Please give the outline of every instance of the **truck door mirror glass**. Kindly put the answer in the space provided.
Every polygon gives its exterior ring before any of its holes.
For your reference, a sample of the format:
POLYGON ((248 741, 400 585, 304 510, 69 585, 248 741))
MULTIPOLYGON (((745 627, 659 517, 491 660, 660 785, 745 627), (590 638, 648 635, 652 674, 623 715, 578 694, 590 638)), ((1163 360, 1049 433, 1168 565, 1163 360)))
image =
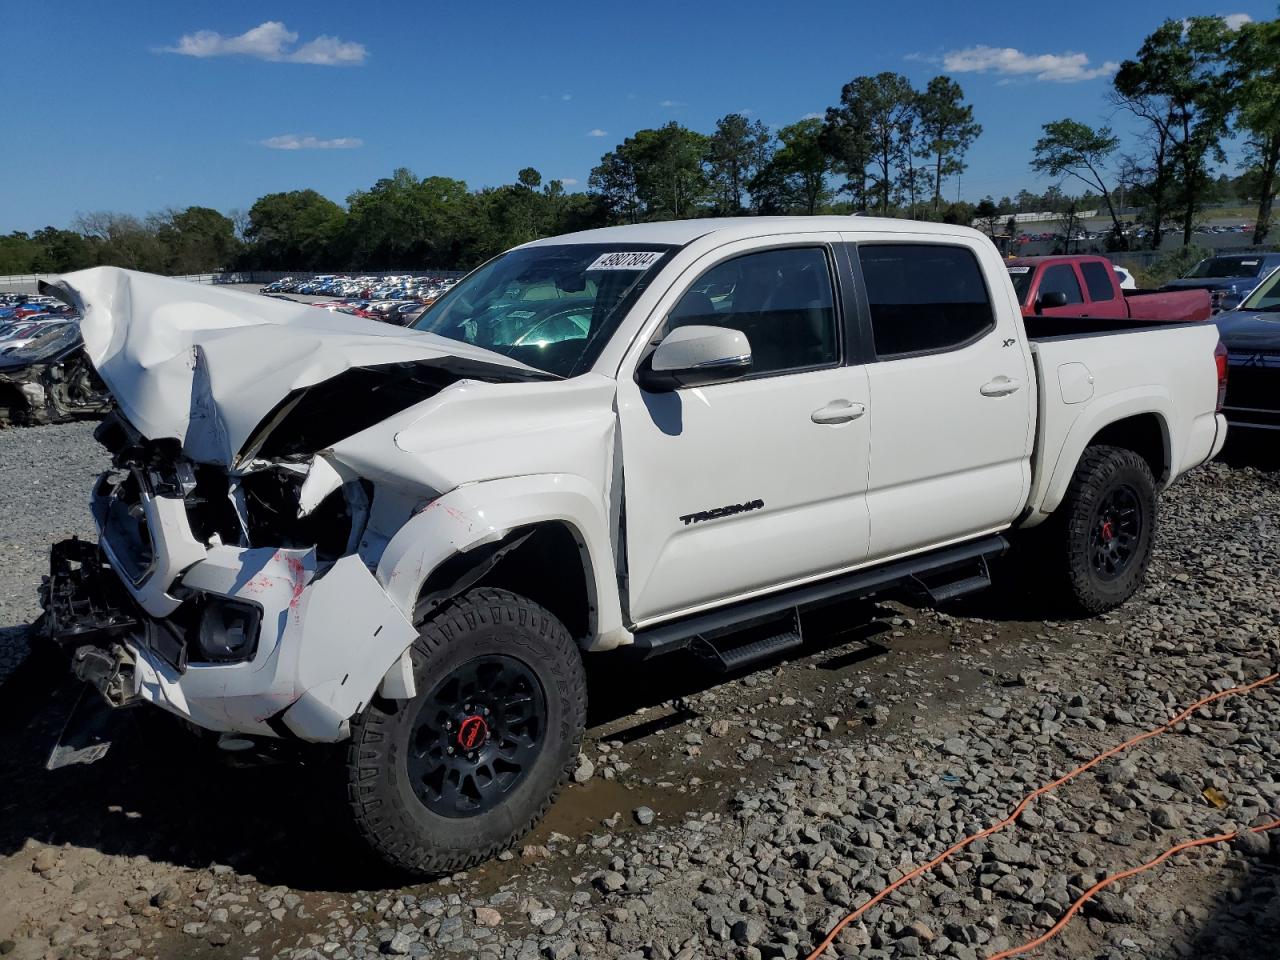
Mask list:
POLYGON ((1037 311, 1045 309, 1056 308, 1066 306, 1069 301, 1066 293, 1061 291, 1049 291, 1040 294, 1037 298, 1035 304, 1037 311))
POLYGON ((712 325, 689 325, 675 328, 661 342, 639 370, 637 380, 641 387, 650 391, 672 390, 684 386, 697 386, 733 379, 750 371, 752 367, 751 345, 742 331, 712 325))

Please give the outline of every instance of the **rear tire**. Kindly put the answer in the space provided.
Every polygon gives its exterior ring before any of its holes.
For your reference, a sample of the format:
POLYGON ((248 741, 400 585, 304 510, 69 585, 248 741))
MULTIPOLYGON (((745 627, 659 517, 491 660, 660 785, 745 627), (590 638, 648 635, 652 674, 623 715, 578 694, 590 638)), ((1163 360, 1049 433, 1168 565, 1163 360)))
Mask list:
POLYGON ((1100 445, 1087 448, 1073 476, 1065 496, 1051 525, 1045 547, 1050 576, 1062 586, 1065 600, 1076 612, 1095 616, 1120 606, 1141 587, 1152 555, 1156 528, 1156 503, 1155 482, 1147 462, 1129 449, 1100 445))
POLYGON ((481 588, 448 603, 423 624, 411 650, 417 695, 408 701, 375 700, 353 720, 348 757, 348 799, 359 831, 374 851, 392 866, 419 875, 437 875, 470 867, 510 847, 534 827, 549 808, 576 762, 586 718, 586 682, 580 651, 564 626, 541 606, 508 591, 481 588))

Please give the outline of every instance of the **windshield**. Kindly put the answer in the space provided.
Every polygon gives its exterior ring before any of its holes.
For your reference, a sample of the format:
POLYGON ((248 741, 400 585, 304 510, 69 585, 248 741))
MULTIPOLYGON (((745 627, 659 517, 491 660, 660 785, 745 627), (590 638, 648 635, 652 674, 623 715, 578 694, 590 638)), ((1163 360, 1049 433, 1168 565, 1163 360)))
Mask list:
POLYGON ((411 327, 500 353, 539 369, 567 377, 583 372, 592 364, 631 304, 665 262, 672 247, 641 244, 568 244, 530 247, 511 251, 485 264, 438 299, 411 327))
POLYGON ((1244 311, 1260 311, 1275 312, 1280 311, 1280 268, 1276 268, 1240 305, 1237 310, 1244 311))
POLYGON ((1193 278, 1217 278, 1254 277, 1258 275, 1262 266, 1262 258, 1216 257, 1200 261, 1187 276, 1193 278))
POLYGON ((1012 265, 1007 268, 1019 302, 1025 303, 1030 286, 1034 276, 1034 272, 1030 266, 1022 265, 1012 265))

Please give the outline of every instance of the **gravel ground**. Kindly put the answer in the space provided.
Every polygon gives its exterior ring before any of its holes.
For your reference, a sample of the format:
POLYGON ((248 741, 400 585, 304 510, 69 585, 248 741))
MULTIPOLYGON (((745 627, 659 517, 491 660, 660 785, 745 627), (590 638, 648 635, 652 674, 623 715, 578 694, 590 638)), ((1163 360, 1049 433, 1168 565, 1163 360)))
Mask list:
POLYGON ((93 421, 37 428, 0 430, 0 549, 5 561, 0 581, 0 684, 16 667, 26 652, 25 626, 40 614, 36 590, 48 568, 48 551, 51 543, 75 535, 93 537, 94 531, 87 504, 92 479, 108 465, 105 455, 92 439, 93 421))
MULTIPOLYGON (((892 603, 841 607, 808 621, 805 655, 720 682, 686 661, 641 669, 594 663, 593 713, 577 776, 537 833, 505 858, 444 880, 406 885, 367 860, 341 822, 339 790, 326 766, 229 769, 215 765, 211 753, 144 712, 103 762, 45 774, 42 762, 61 720, 65 694, 25 696, 31 706, 0 728, 0 953, 15 957, 227 957, 334 958, 397 956, 511 958, 625 957, 629 960, 802 957, 837 918, 960 837, 1004 817, 1024 793, 1112 745, 1160 723, 1200 696, 1269 674, 1280 657, 1280 471, 1247 452, 1193 473, 1165 496, 1158 550, 1145 591, 1113 616, 1077 622, 1048 622, 1033 591, 1002 590, 935 612, 892 603)), ((972 846, 878 905, 836 939, 834 956, 981 958, 1041 934, 1097 877, 1136 865, 1175 843, 1280 814, 1280 684, 1217 702, 1188 723, 1099 766, 1034 804, 1018 824, 972 846)), ((1280 830, 1190 852, 1106 891, 1035 957, 1280 957, 1280 835, 1280 830)), ((30 620, 45 544, 84 525, 83 492, 98 460, 82 426, 0 434, 0 481, 29 496, 36 509, 6 509, 10 563, 1 594, 6 625, 30 620)))

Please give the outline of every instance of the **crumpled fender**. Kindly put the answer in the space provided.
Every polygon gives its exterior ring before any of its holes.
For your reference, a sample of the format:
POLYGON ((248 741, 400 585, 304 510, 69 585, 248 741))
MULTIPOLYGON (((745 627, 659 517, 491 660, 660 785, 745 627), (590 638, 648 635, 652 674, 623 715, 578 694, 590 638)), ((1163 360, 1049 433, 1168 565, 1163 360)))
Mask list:
POLYGON ((513 530, 547 522, 562 522, 573 532, 582 554, 591 608, 590 650, 604 650, 632 642, 632 636, 622 623, 620 601, 608 533, 607 510, 599 498, 599 490, 580 477, 568 474, 540 474, 505 478, 462 486, 428 504, 393 536, 380 558, 376 575, 394 604, 410 618, 423 585, 432 571, 453 556, 501 539, 513 530))

